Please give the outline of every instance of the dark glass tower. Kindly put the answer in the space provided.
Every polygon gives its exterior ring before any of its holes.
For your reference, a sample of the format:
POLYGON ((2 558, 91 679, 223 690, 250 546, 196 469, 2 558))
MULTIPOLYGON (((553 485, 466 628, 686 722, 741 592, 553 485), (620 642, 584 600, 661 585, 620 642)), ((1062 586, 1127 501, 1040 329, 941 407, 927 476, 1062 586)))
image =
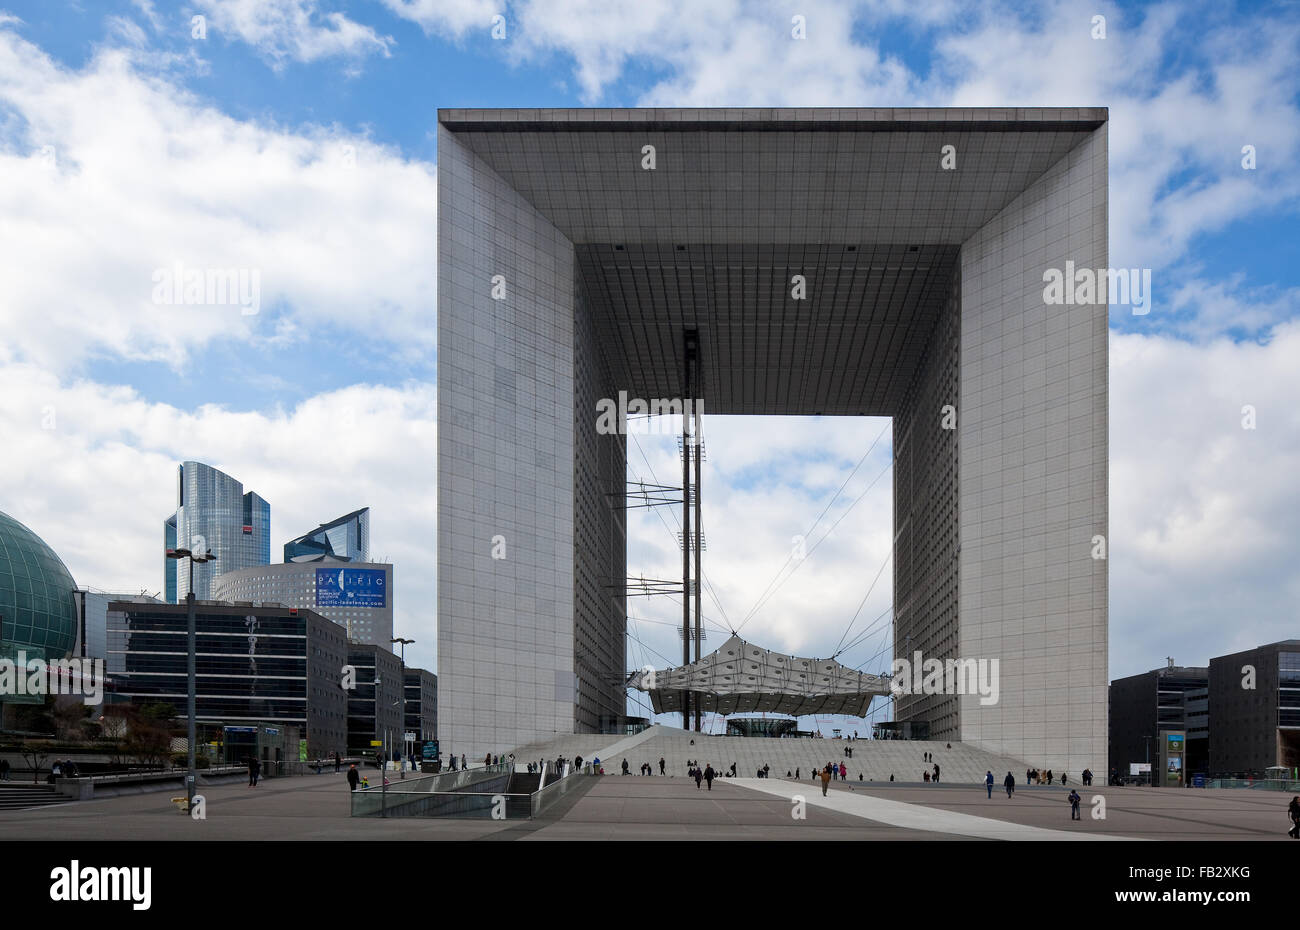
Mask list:
POLYGON ((369 562, 369 508, 363 508, 323 524, 309 533, 289 541, 284 546, 284 562, 312 562, 326 559, 355 562, 369 562))
MULTIPOLYGON (((210 599, 213 579, 227 572, 270 563, 270 505, 256 493, 244 491, 242 483, 212 466, 190 461, 178 466, 178 510, 165 524, 165 541, 174 531, 175 545, 190 549, 210 549, 216 557, 215 563, 199 563, 194 566, 194 588, 197 599, 210 599)), ((165 572, 166 590, 174 602, 183 601, 188 593, 189 577, 188 560, 170 560, 165 572)))

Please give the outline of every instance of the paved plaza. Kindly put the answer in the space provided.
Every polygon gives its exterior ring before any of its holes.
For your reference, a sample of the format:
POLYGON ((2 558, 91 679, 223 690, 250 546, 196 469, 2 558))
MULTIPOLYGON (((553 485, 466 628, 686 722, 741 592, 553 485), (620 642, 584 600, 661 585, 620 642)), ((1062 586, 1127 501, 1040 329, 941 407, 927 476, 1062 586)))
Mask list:
POLYGON ((1081 789, 1083 821, 1070 821, 1066 788, 1019 788, 1010 800, 999 787, 990 800, 981 786, 912 784, 870 785, 835 783, 824 800, 819 784, 781 779, 721 779, 709 790, 684 777, 607 776, 590 778, 536 820, 493 821, 484 819, 350 818, 349 794, 342 775, 327 774, 265 781, 255 789, 239 784, 206 787, 208 820, 192 823, 169 803, 170 791, 64 804, 51 808, 0 812, 0 840, 101 840, 492 840, 545 839, 576 840, 1073 840, 1285 840, 1287 794, 1243 790, 1159 790, 1135 788, 1081 789), (1106 819, 1094 819, 1089 815, 1096 795, 1105 799, 1106 819), (803 820, 793 817, 795 795, 803 797, 803 820))

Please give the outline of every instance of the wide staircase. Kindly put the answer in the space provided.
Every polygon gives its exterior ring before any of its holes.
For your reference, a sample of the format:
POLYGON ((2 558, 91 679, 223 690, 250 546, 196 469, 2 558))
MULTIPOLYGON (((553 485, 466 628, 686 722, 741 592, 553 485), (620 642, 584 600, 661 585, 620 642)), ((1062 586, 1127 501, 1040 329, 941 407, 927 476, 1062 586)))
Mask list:
POLYGON ((65 803, 72 799, 57 792, 54 786, 46 784, 27 784, 5 781, 0 781, 0 810, 16 810, 36 808, 65 803))
MULTIPOLYGON (((802 779, 809 780, 813 771, 829 763, 845 763, 850 781, 889 782, 891 774, 896 782, 923 782, 923 773, 940 765, 942 783, 982 784, 988 771, 992 771, 999 786, 1009 770, 1021 784, 1027 765, 1022 761, 991 753, 964 744, 935 741, 895 741, 711 736, 659 725, 650 728, 635 745, 627 746, 621 736, 585 734, 555 737, 514 750, 517 764, 538 758, 600 758, 606 774, 619 775, 623 758, 627 759, 631 776, 638 776, 641 763, 649 763, 655 776, 659 774, 659 759, 663 757, 667 775, 686 776, 689 760, 698 760, 701 766, 712 765, 718 772, 728 772, 735 762, 738 777, 752 778, 766 765, 769 778, 783 778, 797 769, 802 779), (853 758, 844 756, 845 748, 853 749, 853 758), (926 752, 932 754, 932 762, 924 761, 926 752)), ((1080 773, 1067 773, 1075 780, 1080 773)))

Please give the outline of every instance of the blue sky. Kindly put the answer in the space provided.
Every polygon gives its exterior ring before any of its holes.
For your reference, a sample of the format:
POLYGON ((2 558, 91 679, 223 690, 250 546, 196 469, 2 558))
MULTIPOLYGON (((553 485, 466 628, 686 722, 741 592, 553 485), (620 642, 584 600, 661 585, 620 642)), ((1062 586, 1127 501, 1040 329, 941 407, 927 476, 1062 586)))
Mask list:
MULTIPOLYGON (((1152 668, 1178 647, 1188 662, 1296 633, 1296 539, 1269 524, 1300 519, 1294 353, 1300 334, 1300 177, 1294 155, 1300 142, 1300 10, 1292 4, 1150 3, 807 3, 808 42, 792 45, 786 5, 657 0, 636 4, 383 0, 347 4, 322 0, 64 3, 0 1, 0 216, 0 273, 11 283, 0 303, 0 423, 14 452, 0 468, 0 505, 53 542, 80 581, 100 587, 157 585, 156 523, 169 511, 170 471, 181 458, 199 458, 230 471, 273 502, 273 544, 357 506, 373 506, 377 544, 398 562, 399 622, 421 633, 414 657, 433 667, 433 548, 437 108, 704 105, 1098 105, 1111 107, 1111 266, 1152 269, 1154 304, 1147 316, 1112 307, 1112 677, 1152 668), (263 275, 258 315, 149 307, 148 274, 173 262, 257 267, 263 275), (340 418, 362 423, 365 442, 302 453, 340 418), (1261 429, 1243 447, 1236 421, 1242 403, 1260 406, 1261 429), (505 13, 507 38, 491 38, 493 12, 505 13), (1107 38, 1090 38, 1091 17, 1107 16, 1107 38), (1256 145, 1258 168, 1243 170, 1241 147, 1256 145), (207 38, 191 37, 191 16, 206 16, 207 38), (59 411, 58 429, 40 427, 45 408, 59 411), (57 167, 40 164, 49 145, 57 167)), ((778 441, 754 442, 755 425, 710 419, 714 521, 769 547, 730 561, 712 555, 719 597, 741 616, 781 563, 792 525, 819 511, 879 430, 876 424, 777 423, 778 441)), ((843 524, 773 606, 747 629, 774 647, 830 652, 861 597, 860 565, 878 566, 890 535, 887 479, 843 524), (796 625, 790 613, 801 602, 817 606, 796 625)), ((632 558, 648 571, 674 560, 659 522, 635 524, 632 558)), ((642 631, 660 653, 675 654, 672 629, 642 631)), ((647 445, 656 470, 673 468, 671 446, 647 445)), ((636 605, 638 617, 672 619, 673 608, 636 605)))

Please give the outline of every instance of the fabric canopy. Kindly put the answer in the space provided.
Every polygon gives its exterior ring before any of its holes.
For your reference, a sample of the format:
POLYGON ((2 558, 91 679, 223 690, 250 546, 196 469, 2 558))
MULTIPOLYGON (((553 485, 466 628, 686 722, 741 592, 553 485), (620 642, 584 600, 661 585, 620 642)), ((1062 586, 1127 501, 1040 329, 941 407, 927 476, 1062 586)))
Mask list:
POLYGON ((683 691, 696 692, 703 711, 721 714, 767 712, 798 716, 813 714, 838 714, 866 717, 872 698, 889 694, 889 679, 856 671, 832 659, 794 657, 758 647, 734 635, 715 651, 686 666, 661 670, 642 669, 631 676, 629 686, 649 693, 655 713, 680 712, 683 704, 683 691))

